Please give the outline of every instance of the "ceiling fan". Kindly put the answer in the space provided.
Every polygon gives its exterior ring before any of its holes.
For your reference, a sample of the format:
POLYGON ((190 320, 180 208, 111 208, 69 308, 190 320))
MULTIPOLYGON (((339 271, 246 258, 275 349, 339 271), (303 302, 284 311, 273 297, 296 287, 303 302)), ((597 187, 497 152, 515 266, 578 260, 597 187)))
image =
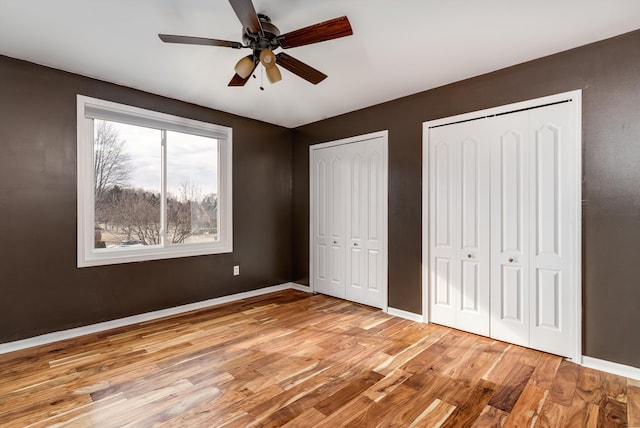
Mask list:
POLYGON ((279 48, 285 49, 302 46, 352 35, 352 29, 346 16, 339 17, 283 34, 271 21, 268 16, 256 13, 252 0, 228 0, 243 26, 242 43, 238 42, 206 38, 163 34, 158 35, 163 42, 174 43, 228 47, 236 49, 250 48, 253 53, 240 59, 235 67, 235 74, 227 86, 244 86, 260 62, 265 69, 268 80, 273 83, 281 80, 281 74, 277 64, 313 84, 318 84, 328 76, 325 74, 283 52, 276 54, 272 52, 279 48))

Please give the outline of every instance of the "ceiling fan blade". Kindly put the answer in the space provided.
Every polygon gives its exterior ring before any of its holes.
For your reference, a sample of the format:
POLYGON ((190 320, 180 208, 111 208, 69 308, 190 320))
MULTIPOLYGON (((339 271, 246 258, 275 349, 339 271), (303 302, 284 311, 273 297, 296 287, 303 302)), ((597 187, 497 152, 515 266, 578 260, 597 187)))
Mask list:
POLYGON ((289 48, 301 46, 348 36, 353 34, 348 18, 344 16, 330 20, 306 27, 278 36, 278 40, 282 48, 289 48))
POLYGON ((242 43, 231 41, 197 37, 185 36, 162 34, 158 34, 159 38, 164 42, 169 43, 192 44, 193 45, 206 45, 213 46, 228 47, 236 49, 239 49, 243 47, 242 43))
POLYGON ((259 62, 255 62, 253 69, 246 78, 243 78, 236 73, 232 78, 228 85, 229 86, 244 86, 252 75, 256 68, 259 62))
POLYGON ((254 6, 251 0, 229 0, 232 7, 238 18, 244 27, 248 29, 251 33, 258 33, 262 34, 262 28, 254 6))
POLYGON ((296 59, 285 53, 282 52, 276 55, 276 63, 291 72, 308 81, 313 84, 318 84, 328 76, 312 67, 296 59))
POLYGON ((235 74, 232 78, 230 82, 229 81, 228 86, 244 86, 248 80, 251 76, 252 75, 247 76, 247 78, 243 78, 241 77, 237 74, 235 74))

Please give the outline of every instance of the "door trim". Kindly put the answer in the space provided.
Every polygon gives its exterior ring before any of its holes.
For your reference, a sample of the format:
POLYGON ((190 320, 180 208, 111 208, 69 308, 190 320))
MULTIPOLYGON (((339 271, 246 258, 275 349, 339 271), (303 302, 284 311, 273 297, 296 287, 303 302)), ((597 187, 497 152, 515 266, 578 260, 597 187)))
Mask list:
POLYGON ((315 293, 314 280, 314 270, 313 227, 315 219, 315 211, 314 203, 315 197, 313 177, 315 176, 315 172, 313 158, 315 150, 381 138, 383 139, 383 178, 382 183, 383 187, 382 191, 383 195, 381 219, 383 226, 382 241, 383 239, 383 255, 382 259, 383 269, 383 274, 381 279, 383 301, 381 310, 388 312, 388 130, 375 132, 346 138, 338 140, 314 144, 309 146, 309 227, 309 284, 311 292, 315 293))
POLYGON ((575 325, 574 336, 574 351, 570 358, 579 365, 582 361, 582 212, 581 208, 582 194, 582 98, 582 90, 576 90, 534 99, 448 117, 423 122, 422 167, 422 295, 423 322, 429 323, 429 270, 429 207, 429 129, 436 127, 533 108, 541 107, 551 104, 563 102, 575 102, 574 114, 575 134, 575 143, 571 150, 573 177, 569 177, 575 189, 575 202, 570 217, 576 220, 571 226, 571 233, 576 245, 575 255, 571 263, 571 269, 575 279, 574 296, 572 300, 575 325))

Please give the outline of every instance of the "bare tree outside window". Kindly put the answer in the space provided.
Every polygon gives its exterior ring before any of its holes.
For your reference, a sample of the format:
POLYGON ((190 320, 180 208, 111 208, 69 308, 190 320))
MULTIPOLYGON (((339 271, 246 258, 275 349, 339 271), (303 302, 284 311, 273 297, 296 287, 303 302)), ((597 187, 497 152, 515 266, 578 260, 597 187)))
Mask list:
MULTIPOLYGON (((161 217, 162 201, 160 191, 160 131, 137 126, 120 124, 95 119, 94 165, 95 193, 95 219, 96 223, 95 248, 143 246, 160 244, 162 230, 161 217), (129 141, 120 134, 122 130, 136 140, 129 141)), ((216 159, 211 153, 217 153, 217 144, 214 140, 173 133, 176 148, 170 154, 175 172, 171 174, 170 183, 183 178, 176 190, 168 193, 165 201, 167 227, 165 238, 167 243, 176 244, 218 241, 218 207, 217 194, 212 192, 202 195, 201 188, 217 170, 216 159), (185 176, 185 171, 198 168, 195 159, 211 158, 211 171, 193 175, 195 183, 185 176)))
POLYGON ((119 133, 111 122, 100 120, 95 120, 94 162, 95 194, 96 213, 100 212, 108 203, 109 195, 108 193, 117 187, 125 187, 131 177, 132 170, 131 157, 125 150, 126 141, 120 137, 119 133))
POLYGON ((181 184, 177 195, 169 195, 167 200, 168 216, 168 236, 173 244, 192 243, 216 240, 218 221, 217 196, 213 194, 202 196, 199 188, 195 185, 187 181, 181 184))

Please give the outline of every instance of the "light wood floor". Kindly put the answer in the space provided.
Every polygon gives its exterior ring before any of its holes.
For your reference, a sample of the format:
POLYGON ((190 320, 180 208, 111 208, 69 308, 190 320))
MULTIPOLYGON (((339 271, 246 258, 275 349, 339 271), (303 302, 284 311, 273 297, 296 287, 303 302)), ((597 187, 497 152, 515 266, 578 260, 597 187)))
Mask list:
POLYGON ((551 355, 438 326, 426 325, 392 317, 374 309, 320 295, 313 295, 291 290, 49 345, 0 356, 0 426, 146 427, 160 425, 183 427, 341 427, 408 426, 485 427, 497 426, 590 427, 640 426, 640 382, 585 368, 551 355))

